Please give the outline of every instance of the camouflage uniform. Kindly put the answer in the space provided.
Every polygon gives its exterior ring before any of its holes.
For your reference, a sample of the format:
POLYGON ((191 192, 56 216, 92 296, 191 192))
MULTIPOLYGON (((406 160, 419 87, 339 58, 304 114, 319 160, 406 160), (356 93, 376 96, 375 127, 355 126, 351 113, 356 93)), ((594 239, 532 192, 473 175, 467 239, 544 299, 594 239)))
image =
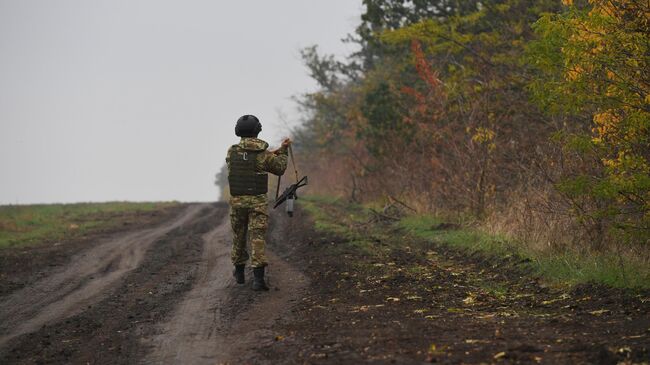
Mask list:
MULTIPOLYGON (((246 235, 250 238, 252 250, 252 267, 264 267, 267 263, 265 255, 265 236, 268 225, 268 202, 266 193, 259 195, 251 195, 231 196, 230 201, 231 210, 230 216, 233 233, 233 245, 231 253, 231 259, 234 265, 245 264, 249 257, 246 245, 246 235)), ((287 168, 287 148, 281 148, 275 153, 267 151, 268 143, 259 139, 245 137, 238 143, 239 147, 249 151, 259 151, 256 162, 256 171, 261 172, 266 172, 281 176, 287 168)), ((227 165, 230 173, 230 160, 226 158, 227 165)))

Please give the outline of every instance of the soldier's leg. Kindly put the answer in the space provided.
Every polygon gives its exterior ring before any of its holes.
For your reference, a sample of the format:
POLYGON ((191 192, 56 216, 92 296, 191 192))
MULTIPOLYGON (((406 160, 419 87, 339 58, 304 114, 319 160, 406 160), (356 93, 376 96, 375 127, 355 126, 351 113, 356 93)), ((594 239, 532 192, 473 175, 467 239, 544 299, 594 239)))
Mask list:
POLYGON ((233 236, 233 244, 231 252, 231 260, 234 265, 241 265, 245 264, 249 257, 246 247, 246 237, 248 229, 249 219, 249 209, 245 208, 231 208, 230 217, 233 236))
POLYGON ((252 267, 263 267, 267 265, 265 253, 265 237, 268 226, 268 222, 267 205, 251 208, 249 215, 249 236, 251 244, 252 254, 252 267))
POLYGON ((269 290, 264 279, 264 275, 265 267, 267 264, 265 253, 265 237, 268 225, 267 204, 254 208, 249 215, 249 234, 251 242, 252 252, 252 262, 254 278, 253 285, 253 289, 257 291, 264 290, 269 290))

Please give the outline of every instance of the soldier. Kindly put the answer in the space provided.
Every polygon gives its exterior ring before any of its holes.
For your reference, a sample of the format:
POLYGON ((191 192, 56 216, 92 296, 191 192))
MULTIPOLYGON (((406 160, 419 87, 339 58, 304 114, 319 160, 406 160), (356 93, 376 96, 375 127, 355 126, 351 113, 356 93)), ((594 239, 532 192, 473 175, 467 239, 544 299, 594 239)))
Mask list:
POLYGON ((253 289, 257 291, 269 289, 264 280, 264 271, 267 264, 265 253, 265 235, 268 225, 268 204, 267 200, 268 180, 268 173, 282 176, 287 166, 287 150, 292 141, 288 138, 283 141, 281 147, 274 151, 267 151, 268 143, 257 138, 262 128, 258 118, 252 115, 244 115, 238 119, 235 129, 235 134, 241 138, 239 143, 229 148, 226 160, 228 168, 228 179, 231 198, 230 203, 231 207, 230 216, 233 233, 233 245, 231 253, 231 258, 235 268, 233 274, 238 284, 245 284, 244 268, 249 256, 246 245, 247 233, 250 240, 253 272, 254 276, 253 289))

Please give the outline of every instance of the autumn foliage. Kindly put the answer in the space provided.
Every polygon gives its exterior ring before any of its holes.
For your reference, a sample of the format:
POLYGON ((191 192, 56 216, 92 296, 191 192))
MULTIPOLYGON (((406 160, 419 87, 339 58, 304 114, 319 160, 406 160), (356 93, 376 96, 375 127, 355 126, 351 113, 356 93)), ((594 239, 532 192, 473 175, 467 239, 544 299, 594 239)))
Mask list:
POLYGON ((344 196, 356 201, 399 200, 414 209, 476 221, 500 231, 545 245, 601 250, 621 244, 646 248, 650 235, 650 105, 649 65, 650 13, 647 1, 550 1, 540 0, 466 1, 454 5, 443 1, 414 2, 365 0, 366 11, 356 33, 350 39, 360 45, 360 50, 344 62, 319 55, 315 48, 306 49, 302 56, 321 89, 299 99, 305 115, 298 142, 304 155, 309 155, 310 175, 317 191, 344 196))
POLYGON ((557 185, 558 189, 571 199, 575 207, 573 212, 583 221, 590 221, 600 226, 600 233, 612 235, 611 239, 647 243, 650 227, 650 103, 650 6, 648 2, 632 1, 592 1, 587 4, 579 4, 567 1, 568 8, 560 14, 546 14, 535 25, 539 38, 531 46, 531 53, 543 74, 532 84, 536 99, 556 115, 565 118, 568 123, 583 124, 581 130, 560 135, 565 147, 571 151, 575 159, 591 159, 591 169, 577 169, 566 175, 557 185))

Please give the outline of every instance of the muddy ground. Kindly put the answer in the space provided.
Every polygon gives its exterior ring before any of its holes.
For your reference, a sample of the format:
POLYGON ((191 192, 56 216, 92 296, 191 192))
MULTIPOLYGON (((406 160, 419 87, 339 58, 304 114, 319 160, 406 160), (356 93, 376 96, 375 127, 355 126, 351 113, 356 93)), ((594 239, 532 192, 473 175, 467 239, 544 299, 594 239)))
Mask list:
POLYGON ((0 283, 0 364, 113 364, 326 363, 330 364, 383 363, 502 363, 593 364, 641 363, 650 359, 650 293, 629 293, 596 286, 581 286, 573 289, 548 287, 526 270, 526 263, 515 258, 489 259, 414 239, 381 223, 375 229, 391 231, 376 241, 378 255, 369 253, 343 238, 316 233, 309 218, 301 211, 293 219, 274 214, 269 239, 269 292, 259 294, 233 282, 229 257, 230 236, 226 204, 190 204, 129 225, 121 232, 105 232, 81 242, 67 242, 0 254, 1 273, 12 272, 6 268, 15 267, 17 275, 2 275, 0 283), (34 262, 26 259, 33 252, 34 262))
POLYGON ((97 242, 133 228, 141 229, 157 225, 174 217, 186 206, 179 204, 167 206, 158 210, 148 211, 107 212, 96 218, 100 220, 109 220, 115 223, 107 227, 95 228, 75 239, 66 241, 52 240, 28 247, 12 247, 0 249, 0 296, 6 295, 12 291, 33 283, 42 278, 54 268, 67 265, 74 254, 97 242))
POLYGON ((527 260, 515 257, 497 258, 463 251, 411 237, 390 223, 376 223, 359 232, 373 239, 375 247, 361 247, 345 238, 317 234, 310 228, 311 224, 303 220, 298 229, 302 243, 290 260, 304 269, 311 284, 307 293, 291 311, 291 315, 275 324, 273 333, 246 359, 251 363, 281 363, 348 364, 364 363, 395 364, 430 363, 453 364, 485 364, 493 363, 516 364, 629 364, 650 362, 650 293, 625 291, 594 285, 583 285, 576 287, 551 287, 533 275, 527 260))

